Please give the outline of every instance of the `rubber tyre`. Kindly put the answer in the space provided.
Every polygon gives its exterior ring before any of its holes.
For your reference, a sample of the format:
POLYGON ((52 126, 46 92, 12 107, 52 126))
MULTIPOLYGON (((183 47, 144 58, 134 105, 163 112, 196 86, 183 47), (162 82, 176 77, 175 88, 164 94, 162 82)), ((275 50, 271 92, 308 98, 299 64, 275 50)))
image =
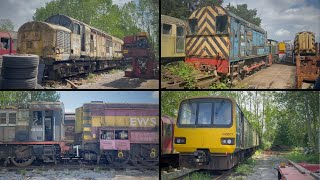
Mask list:
POLYGON ((2 82, 2 89, 35 89, 37 85, 37 78, 34 78, 30 79, 25 79, 21 80, 19 79, 15 80, 11 79, 3 79, 2 82))
POLYGON ((34 68, 38 66, 39 62, 39 56, 35 55, 20 55, 16 54, 14 55, 4 55, 3 58, 3 67, 12 68, 34 68))
POLYGON ((2 76, 6 79, 31 79, 37 77, 38 72, 38 68, 36 68, 32 67, 34 68, 17 69, 13 68, 3 68, 2 72, 2 76))

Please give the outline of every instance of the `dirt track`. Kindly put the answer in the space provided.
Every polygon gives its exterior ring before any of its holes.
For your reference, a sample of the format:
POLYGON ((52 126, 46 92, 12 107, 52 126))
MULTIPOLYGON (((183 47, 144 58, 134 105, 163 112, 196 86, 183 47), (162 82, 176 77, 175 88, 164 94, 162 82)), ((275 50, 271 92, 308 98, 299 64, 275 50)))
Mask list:
MULTIPOLYGON (((79 89, 159 89, 159 80, 153 79, 149 79, 131 78, 125 77, 124 71, 115 71, 117 72, 110 73, 106 73, 98 74, 93 77, 89 78, 86 78, 79 80, 73 82, 77 85, 78 90, 79 89)), ((62 89, 71 89, 71 86, 68 84, 58 84, 54 86, 51 88, 62 89)))
POLYGON ((294 89, 295 87, 295 69, 296 67, 292 65, 280 64, 272 64, 271 66, 261 70, 258 72, 245 78, 245 79, 240 82, 241 86, 243 86, 252 89, 294 89))

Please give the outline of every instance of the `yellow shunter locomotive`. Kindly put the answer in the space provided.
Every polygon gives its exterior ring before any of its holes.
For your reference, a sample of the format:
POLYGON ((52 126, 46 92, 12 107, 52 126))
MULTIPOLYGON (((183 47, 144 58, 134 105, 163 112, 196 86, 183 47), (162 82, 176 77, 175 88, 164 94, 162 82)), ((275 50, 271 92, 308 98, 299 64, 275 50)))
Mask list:
POLYGON ((259 138, 257 133, 252 127, 233 98, 223 97, 198 97, 183 100, 180 104, 177 122, 174 131, 174 149, 181 154, 179 154, 179 165, 182 167, 202 169, 221 170, 226 170, 231 168, 253 154, 259 145, 259 138))

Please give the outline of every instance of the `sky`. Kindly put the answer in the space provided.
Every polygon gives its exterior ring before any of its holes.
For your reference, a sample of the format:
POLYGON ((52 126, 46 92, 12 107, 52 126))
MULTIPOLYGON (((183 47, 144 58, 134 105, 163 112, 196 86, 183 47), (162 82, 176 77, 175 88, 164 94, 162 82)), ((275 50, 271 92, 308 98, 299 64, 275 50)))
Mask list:
POLYGON ((234 5, 239 4, 248 4, 248 9, 257 9, 257 16, 262 19, 261 27, 268 32, 268 39, 274 39, 278 41, 289 40, 293 41, 296 33, 303 31, 311 31, 315 33, 317 42, 320 42, 320 0, 224 0, 223 5, 224 7, 228 4, 234 5))
POLYGON ((86 103, 93 101, 103 101, 107 103, 144 103, 159 104, 159 91, 58 91, 60 94, 60 101, 64 103, 65 108, 65 112, 75 112, 75 109, 82 106, 85 102, 86 103))
MULTIPOLYGON (((9 19, 14 23, 14 27, 15 31, 17 31, 21 25, 29 21, 32 21, 32 18, 37 8, 44 7, 46 3, 51 1, 53 0, 1 0, 0 11, 0 19, 9 19)), ((122 6, 126 3, 132 1, 130 0, 113 0, 113 3, 122 6)))

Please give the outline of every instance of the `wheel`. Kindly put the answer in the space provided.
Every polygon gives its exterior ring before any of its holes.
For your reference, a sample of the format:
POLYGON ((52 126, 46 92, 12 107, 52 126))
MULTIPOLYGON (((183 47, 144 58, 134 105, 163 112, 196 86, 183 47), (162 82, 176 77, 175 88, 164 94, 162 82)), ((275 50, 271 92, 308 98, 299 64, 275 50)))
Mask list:
POLYGON ((14 68, 33 68, 38 66, 39 62, 39 56, 35 55, 20 55, 16 54, 14 55, 4 55, 3 58, 3 67, 14 68))
POLYGON ((130 159, 130 156, 129 151, 115 150, 113 151, 107 151, 106 153, 106 157, 109 163, 110 163, 116 166, 124 166, 122 165, 127 164, 130 159))
POLYGON ((158 164, 159 162, 159 156, 158 148, 154 146, 150 145, 141 145, 141 153, 142 151, 141 158, 142 159, 141 164, 142 164, 148 167, 154 166, 158 164))
POLYGON ((2 89, 35 89, 37 84, 37 78, 33 78, 31 79, 16 80, 12 79, 3 79, 2 82, 2 89))
POLYGON ((5 67, 4 69, 3 67, 2 76, 6 79, 29 79, 37 77, 38 72, 38 68, 27 68, 23 69, 9 68, 5 67))
POLYGON ((32 148, 31 148, 27 146, 19 146, 15 148, 14 152, 14 156, 12 157, 11 158, 11 162, 16 166, 20 167, 24 167, 33 164, 31 163, 35 160, 35 156, 33 155, 32 148))

